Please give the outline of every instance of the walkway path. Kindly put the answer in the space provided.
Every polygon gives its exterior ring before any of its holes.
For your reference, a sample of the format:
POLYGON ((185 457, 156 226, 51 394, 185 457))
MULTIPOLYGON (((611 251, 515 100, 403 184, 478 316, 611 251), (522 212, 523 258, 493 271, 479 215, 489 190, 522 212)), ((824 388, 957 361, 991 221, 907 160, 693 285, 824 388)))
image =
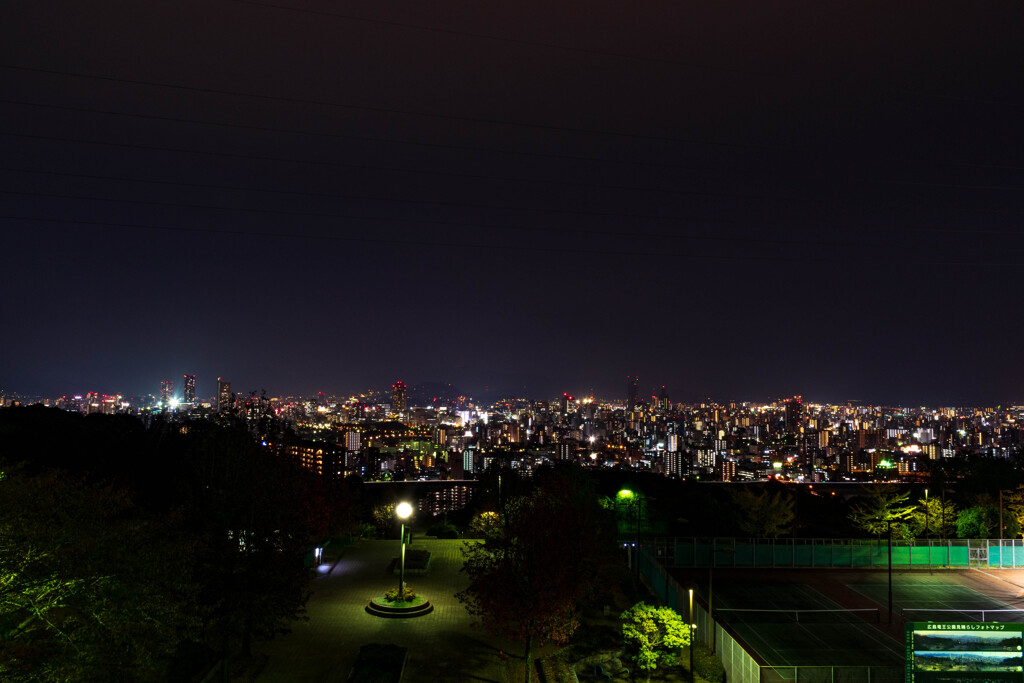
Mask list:
POLYGON ((361 645, 372 643, 391 643, 409 648, 405 682, 485 681, 495 683, 512 683, 522 677, 522 661, 518 658, 499 659, 499 648, 520 654, 520 646, 493 638, 472 625, 474 620, 453 596, 467 585, 467 577, 462 573, 461 540, 415 540, 413 548, 427 548, 432 554, 430 573, 425 576, 406 576, 407 583, 430 600, 434 607, 433 614, 413 619, 386 619, 370 615, 363 609, 371 597, 397 585, 398 579, 389 572, 391 560, 397 556, 398 541, 363 541, 349 548, 329 573, 326 566, 313 583, 314 592, 307 606, 309 621, 296 623, 290 634, 263 645, 255 654, 269 656, 266 665, 257 679, 259 683, 345 681, 361 645))

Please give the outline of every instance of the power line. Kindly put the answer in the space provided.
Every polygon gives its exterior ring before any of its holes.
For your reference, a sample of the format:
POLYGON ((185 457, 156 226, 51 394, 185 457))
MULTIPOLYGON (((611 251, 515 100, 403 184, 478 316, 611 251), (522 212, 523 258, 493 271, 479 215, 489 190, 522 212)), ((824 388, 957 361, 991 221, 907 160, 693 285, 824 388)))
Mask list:
POLYGON ((665 239, 793 246, 812 246, 836 248, 888 248, 892 245, 865 243, 850 243, 803 239, 797 240, 770 238, 754 238, 723 235, 703 235, 638 231, 631 229, 628 233, 617 231, 555 227, 534 227, 518 225, 500 225, 461 221, 341 214, 231 206, 192 204, 186 203, 112 198, 93 196, 0 189, 0 193, 21 196, 92 201, 162 207, 228 211, 261 214, 285 215, 297 217, 337 219, 384 223, 403 223, 407 224, 496 230, 494 231, 528 231, 550 233, 582 234, 586 236, 641 237, 665 239))
POLYGON ((707 172, 717 170, 710 167, 699 167, 677 164, 569 155, 453 144, 424 142, 416 140, 362 136, 255 125, 126 112, 65 105, 48 104, 7 99, 0 99, 0 103, 67 111, 167 122, 182 123, 249 131, 291 134, 319 138, 393 144, 458 151, 477 152, 598 163, 606 163, 707 172))
POLYGON ((376 19, 320 10, 292 7, 254 0, 228 0, 240 4, 244 4, 298 13, 342 19, 350 21, 430 32, 446 35, 451 35, 533 47, 539 47, 577 53, 611 57, 695 69, 700 69, 755 76, 763 76, 764 74, 732 67, 713 65, 663 58, 607 51, 518 38, 511 38, 487 34, 456 30, 388 20, 376 19))
MULTIPOLYGON (((500 154, 516 156, 626 165, 700 172, 722 172, 723 169, 707 166, 695 166, 657 162, 557 154, 474 146, 342 134, 336 133, 243 124, 117 111, 65 105, 58 105, 0 98, 0 103, 80 113, 88 113, 145 120, 190 124, 250 131, 300 135, 309 137, 402 145, 457 151, 500 154)), ((855 181, 870 184, 903 185, 943 188, 1023 192, 1024 187, 976 185, 877 178, 859 178, 855 181)), ((945 165, 989 167, 1007 169, 1020 169, 1024 167, 950 162, 935 162, 945 165)), ((766 198, 776 200, 807 201, 801 198, 787 197, 773 197, 731 194, 721 196, 766 198)))
MULTIPOLYGON (((841 259, 817 257, 795 258, 771 256, 748 256, 731 253, 717 253, 696 255, 688 253, 657 251, 609 250, 574 247, 570 248, 529 246, 517 243, 503 243, 496 245, 470 243, 360 237, 306 233, 289 233, 269 231, 237 231, 214 228, 201 228, 178 226, 159 226, 135 223, 50 218, 4 214, 0 219, 51 224, 60 224, 204 234, 214 234, 241 237, 264 237, 288 239, 320 240, 388 245, 398 247, 416 247, 516 251, 543 253, 567 253, 622 257, 631 256, 693 260, 708 260, 803 263, 810 259, 817 263, 837 263, 841 259)), ((1018 267, 1018 262, 946 261, 930 260, 931 265, 966 267, 1018 267)), ((856 257, 849 259, 859 263, 863 258, 856 257)))
MULTIPOLYGON (((28 139, 112 147, 116 148, 189 154, 221 158, 341 168, 364 171, 393 172, 500 182, 569 187, 591 190, 610 190, 624 192, 652 193, 674 196, 692 196, 794 203, 806 205, 826 204, 830 201, 787 196, 749 195, 733 193, 662 188, 646 186, 629 186, 453 172, 433 169, 425 170, 410 168, 373 166, 364 164, 245 154, 185 148, 90 140, 0 131, 0 135, 28 139)), ((268 188, 248 188, 233 186, 174 183, 178 185, 311 196, 319 196, 410 203, 416 203, 506 210, 529 211, 657 220, 692 221, 696 219, 674 216, 650 216, 609 212, 598 212, 490 205, 480 205, 394 198, 366 197, 286 191, 268 188)), ((995 234, 1018 235, 1017 231, 945 229, 932 226, 911 226, 916 230, 928 232, 974 234, 995 234)), ((739 221, 698 219, 701 223, 731 225, 739 221)), ((755 221, 746 225, 777 225, 777 222, 755 221)), ((902 181, 875 180, 865 182, 898 184, 902 181)), ((120 178, 125 181, 151 182, 135 178, 120 178)), ((94 176, 99 179, 118 179, 113 177, 94 176)), ((83 177, 91 177, 84 174, 68 174, 83 177)), ((45 171, 21 171, 39 173, 45 171)))
POLYGON ((769 151, 777 151, 784 148, 744 143, 678 138, 670 136, 659 136, 598 129, 591 129, 551 124, 543 124, 430 112, 423 112, 368 105, 360 105, 292 97, 288 97, 185 85, 61 70, 40 68, 14 64, 0 64, 0 68, 31 73, 43 74, 178 90, 198 93, 247 98, 263 101, 269 101, 344 109, 396 115, 410 116, 465 123, 478 123, 565 133, 575 133, 628 139, 703 145, 717 147, 742 148, 769 151))
MULTIPOLYGON (((745 199, 759 198, 774 201, 790 200, 785 197, 764 197, 726 193, 634 186, 624 186, 543 179, 524 178, 444 171, 433 169, 428 170, 396 167, 386 167, 340 162, 277 157, 181 148, 90 140, 0 131, 0 135, 20 138, 154 151, 190 154, 255 161, 267 161, 372 171, 395 172, 468 179, 572 187, 587 189, 644 192, 682 196, 706 196, 745 199)), ((800 199, 795 201, 808 201, 800 199)))
MULTIPOLYGON (((693 220, 677 216, 567 209, 441 201, 388 196, 360 195, 290 190, 263 186, 247 186, 146 179, 137 177, 115 176, 8 167, 0 167, 0 171, 15 173, 37 174, 88 179, 170 186, 209 190, 224 190, 246 192, 269 193, 292 196, 419 205, 458 208, 481 209, 583 216, 668 221, 681 221, 693 220)), ((701 223, 732 224, 736 222, 718 220, 710 221, 702 219, 701 223)), ((773 225, 763 223, 758 225, 773 225)))
MULTIPOLYGON (((687 222, 696 224, 735 225, 740 221, 688 219, 675 216, 634 214, 578 210, 463 203, 388 197, 284 190, 276 188, 169 181, 120 176, 112 176, 7 167, 0 167, 1 172, 33 174, 192 188, 280 194, 284 195, 375 202, 553 214, 658 221, 687 222)), ((499 230, 542 230, 546 232, 561 232, 608 235, 621 235, 619 232, 562 228, 496 225, 454 221, 429 221, 413 219, 347 215, 241 207, 133 200, 81 195, 71 195, 0 189, 0 193, 32 196, 168 206, 174 207, 269 213, 298 216, 393 222, 434 223, 454 226, 491 228, 499 230)), ((1016 230, 961 229, 932 226, 910 225, 910 229, 919 232, 1024 237, 1024 233, 1016 230)), ((748 237, 685 235, 655 232, 639 232, 631 230, 630 235, 637 236, 724 241, 745 241, 748 237)), ((750 241, 780 244, 816 244, 826 246, 865 246, 885 248, 891 245, 870 244, 866 245, 804 240, 795 241, 755 238, 750 241)), ((780 223, 742 222, 745 227, 776 226, 780 223)))

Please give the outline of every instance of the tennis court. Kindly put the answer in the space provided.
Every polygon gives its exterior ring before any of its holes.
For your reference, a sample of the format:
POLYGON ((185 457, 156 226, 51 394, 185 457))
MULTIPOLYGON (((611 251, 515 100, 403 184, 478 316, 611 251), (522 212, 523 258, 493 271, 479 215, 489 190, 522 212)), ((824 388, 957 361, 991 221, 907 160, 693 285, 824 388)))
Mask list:
POLYGON ((838 604, 808 585, 797 583, 776 583, 758 581, 747 583, 730 582, 714 591, 715 613, 753 652, 770 666, 901 666, 903 661, 902 645, 869 623, 879 618, 877 611, 846 611, 838 604))
MULTIPOLYGON (((1019 605, 1009 604, 974 590, 967 586, 952 582, 942 583, 908 580, 904 576, 893 583, 893 602, 894 612, 902 615, 904 621, 918 622, 933 621, 945 622, 952 621, 977 621, 1024 622, 1024 614, 1019 605)), ((881 581, 846 584, 852 589, 882 605, 886 605, 888 600, 888 583, 881 581)))

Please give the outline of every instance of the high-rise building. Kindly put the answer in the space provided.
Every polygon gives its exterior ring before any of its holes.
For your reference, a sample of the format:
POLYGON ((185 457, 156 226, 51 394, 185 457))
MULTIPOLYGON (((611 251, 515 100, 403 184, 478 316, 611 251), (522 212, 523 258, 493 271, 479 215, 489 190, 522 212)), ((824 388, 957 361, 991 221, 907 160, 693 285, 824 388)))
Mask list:
POLYGON ((686 473, 683 472, 683 455, 676 451, 669 451, 664 455, 665 471, 667 475, 679 477, 686 473))
POLYGON ((183 398, 184 402, 191 405, 195 405, 195 374, 185 374, 183 378, 183 390, 184 394, 183 398))
POLYGON ((639 404, 639 399, 638 376, 627 376, 627 409, 632 408, 639 404))
POLYGON ((406 385, 401 381, 396 381, 393 385, 393 392, 392 411, 400 415, 404 414, 407 408, 406 395, 406 385))
POLYGON ((161 380, 160 397, 160 402, 163 409, 165 410, 169 408, 173 394, 173 380, 161 380))
POLYGON ((346 450, 352 452, 359 451, 361 446, 361 436, 359 431, 351 430, 346 433, 346 450))
POLYGON ((218 412, 225 412, 231 408, 231 384, 229 381, 225 381, 218 377, 217 382, 217 406, 218 412))
POLYGON ((787 433, 796 433, 799 429, 802 417, 802 396, 798 395, 790 399, 785 399, 785 428, 787 433))

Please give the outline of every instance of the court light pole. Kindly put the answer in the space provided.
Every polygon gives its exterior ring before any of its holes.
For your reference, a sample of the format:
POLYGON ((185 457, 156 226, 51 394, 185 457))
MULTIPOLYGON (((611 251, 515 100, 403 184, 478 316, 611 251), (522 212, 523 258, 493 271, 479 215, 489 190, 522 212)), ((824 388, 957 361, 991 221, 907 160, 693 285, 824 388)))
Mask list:
POLYGON ((931 546, 930 539, 929 518, 928 489, 924 488, 925 498, 925 534, 927 546, 927 557, 929 574, 931 572, 931 546))
POLYGON ((708 610, 709 648, 711 653, 715 654, 715 625, 713 605, 713 570, 716 565, 717 553, 722 552, 731 553, 735 554, 736 550, 733 548, 717 547, 713 539, 711 547, 711 556, 709 564, 708 587, 708 610))
POLYGON ((888 623, 892 625, 893 596, 892 587, 892 539, 891 518, 887 522, 888 544, 888 623))
MULTIPOLYGON (((946 527, 945 516, 945 491, 944 484, 940 490, 940 537, 945 545, 945 531, 946 527)), ((947 558, 947 565, 948 563, 948 556, 947 558)))
POLYGON ((404 528, 405 520, 412 514, 412 506, 406 502, 400 502, 396 508, 396 514, 401 520, 400 545, 400 569, 399 590, 398 595, 399 601, 404 602, 405 595, 404 590, 405 539, 404 528))
POLYGON ((929 537, 929 517, 928 494, 928 489, 926 488, 924 489, 925 497, 925 534, 927 540, 929 537))

